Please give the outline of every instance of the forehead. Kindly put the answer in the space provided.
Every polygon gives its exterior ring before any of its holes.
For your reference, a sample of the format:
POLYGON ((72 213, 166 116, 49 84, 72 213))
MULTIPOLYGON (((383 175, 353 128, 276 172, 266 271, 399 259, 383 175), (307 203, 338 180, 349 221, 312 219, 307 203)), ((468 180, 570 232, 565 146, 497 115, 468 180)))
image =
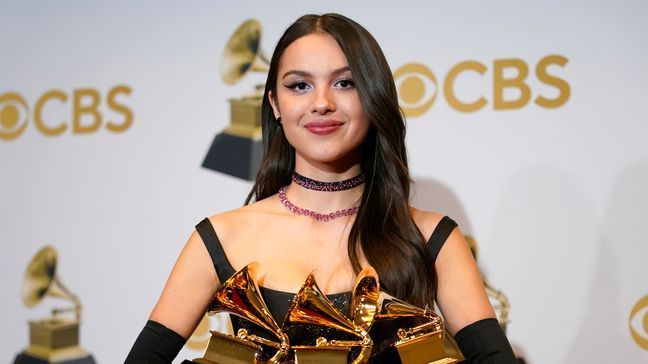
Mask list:
POLYGON ((342 50, 334 38, 327 33, 312 33, 297 39, 287 47, 282 56, 279 67, 279 78, 285 72, 291 70, 302 70, 314 73, 324 73, 348 66, 346 58, 342 50))

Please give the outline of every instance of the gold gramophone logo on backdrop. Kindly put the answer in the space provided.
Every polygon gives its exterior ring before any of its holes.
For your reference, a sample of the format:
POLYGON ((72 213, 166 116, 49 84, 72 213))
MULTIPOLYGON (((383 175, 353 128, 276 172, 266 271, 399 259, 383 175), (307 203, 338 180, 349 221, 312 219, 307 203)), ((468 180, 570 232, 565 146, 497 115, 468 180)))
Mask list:
POLYGON ((79 345, 79 327, 82 309, 79 299, 62 284, 56 273, 57 265, 57 253, 53 247, 48 246, 43 248, 33 257, 28 266, 24 277, 22 297, 23 303, 29 307, 35 306, 46 297, 55 297, 62 298, 72 303, 72 307, 52 309, 52 316, 29 322, 30 342, 28 348, 15 357, 14 364, 49 363, 95 364, 92 356, 79 345))
POLYGON ((633 307, 630 313, 629 322, 629 329, 632 337, 637 344, 642 348, 648 350, 648 295, 646 295, 637 302, 633 307))
MULTIPOLYGON (((230 108, 230 126, 215 136, 207 155, 204 160, 202 166, 220 172, 247 180, 253 180, 262 159, 263 149, 261 134, 261 107, 264 85, 260 83, 252 93, 229 100, 230 108)), ((251 72, 258 72, 267 73, 269 63, 260 46, 262 33, 260 23, 256 20, 250 19, 241 24, 232 35, 227 44, 221 62, 221 76, 226 84, 232 85, 238 82, 247 74, 251 72)))

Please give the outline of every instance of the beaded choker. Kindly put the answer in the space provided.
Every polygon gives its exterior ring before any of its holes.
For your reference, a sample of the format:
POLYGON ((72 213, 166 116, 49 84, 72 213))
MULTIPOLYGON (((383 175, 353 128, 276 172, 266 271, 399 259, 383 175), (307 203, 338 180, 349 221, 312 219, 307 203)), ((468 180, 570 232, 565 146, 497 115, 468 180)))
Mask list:
POLYGON ((326 222, 342 216, 350 216, 358 213, 360 207, 355 206, 345 209, 329 213, 319 213, 306 209, 300 208, 296 206, 287 199, 286 192, 288 186, 285 186, 279 189, 278 195, 280 200, 285 207, 290 211, 296 214, 304 216, 308 216, 320 222, 326 222))
POLYGON ((298 185, 308 189, 319 191, 341 191, 350 189, 358 186, 364 182, 364 174, 359 175, 345 180, 332 182, 324 182, 311 179, 307 177, 301 175, 294 171, 292 174, 292 180, 298 185))

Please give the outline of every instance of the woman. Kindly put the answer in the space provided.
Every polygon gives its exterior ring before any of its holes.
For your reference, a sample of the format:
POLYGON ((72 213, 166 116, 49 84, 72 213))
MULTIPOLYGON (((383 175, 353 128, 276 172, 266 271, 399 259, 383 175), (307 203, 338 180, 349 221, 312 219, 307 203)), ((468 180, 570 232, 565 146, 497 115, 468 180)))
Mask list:
MULTIPOLYGON (((465 240, 452 220, 436 213, 417 210, 408 205, 410 180, 405 145, 405 127, 390 69, 378 44, 366 30, 352 20, 337 14, 304 15, 288 28, 278 43, 271 61, 262 107, 265 156, 245 207, 210 217, 199 224, 180 255, 149 321, 135 343, 127 362, 158 357, 170 362, 192 333, 220 283, 250 262, 258 262, 258 276, 263 295, 277 321, 281 323, 290 299, 309 273, 314 270, 317 284, 343 310, 356 275, 363 266, 371 265, 377 270, 382 290, 419 307, 438 303, 449 330, 456 338, 467 359, 472 362, 513 362, 514 358, 484 291, 482 279, 465 240)), ((233 319, 234 327, 246 325, 241 320, 233 319)))

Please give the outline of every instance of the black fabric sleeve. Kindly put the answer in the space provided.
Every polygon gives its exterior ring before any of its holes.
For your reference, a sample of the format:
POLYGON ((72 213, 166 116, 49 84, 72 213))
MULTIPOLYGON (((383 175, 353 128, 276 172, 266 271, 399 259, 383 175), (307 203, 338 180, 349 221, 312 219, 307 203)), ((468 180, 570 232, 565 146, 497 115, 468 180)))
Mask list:
POLYGON ((225 252, 213 226, 208 218, 204 218, 200 223, 196 225, 196 229, 204 243, 209 253, 215 268, 219 281, 222 283, 228 279, 236 272, 235 270, 227 258, 225 252))
POLYGON ((185 344, 185 339, 176 332, 157 322, 149 320, 141 331, 125 361, 125 364, 166 364, 171 363, 185 344))
POLYGON ((455 336, 455 338, 465 358, 465 363, 476 364, 516 364, 516 359, 509 342, 501 328, 498 322, 495 318, 488 318, 473 323, 460 330, 455 336))
POLYGON ((427 243, 428 249, 433 263, 435 262, 438 255, 442 247, 449 236, 453 230, 457 227, 457 223, 448 216, 444 216, 435 228, 427 243))

